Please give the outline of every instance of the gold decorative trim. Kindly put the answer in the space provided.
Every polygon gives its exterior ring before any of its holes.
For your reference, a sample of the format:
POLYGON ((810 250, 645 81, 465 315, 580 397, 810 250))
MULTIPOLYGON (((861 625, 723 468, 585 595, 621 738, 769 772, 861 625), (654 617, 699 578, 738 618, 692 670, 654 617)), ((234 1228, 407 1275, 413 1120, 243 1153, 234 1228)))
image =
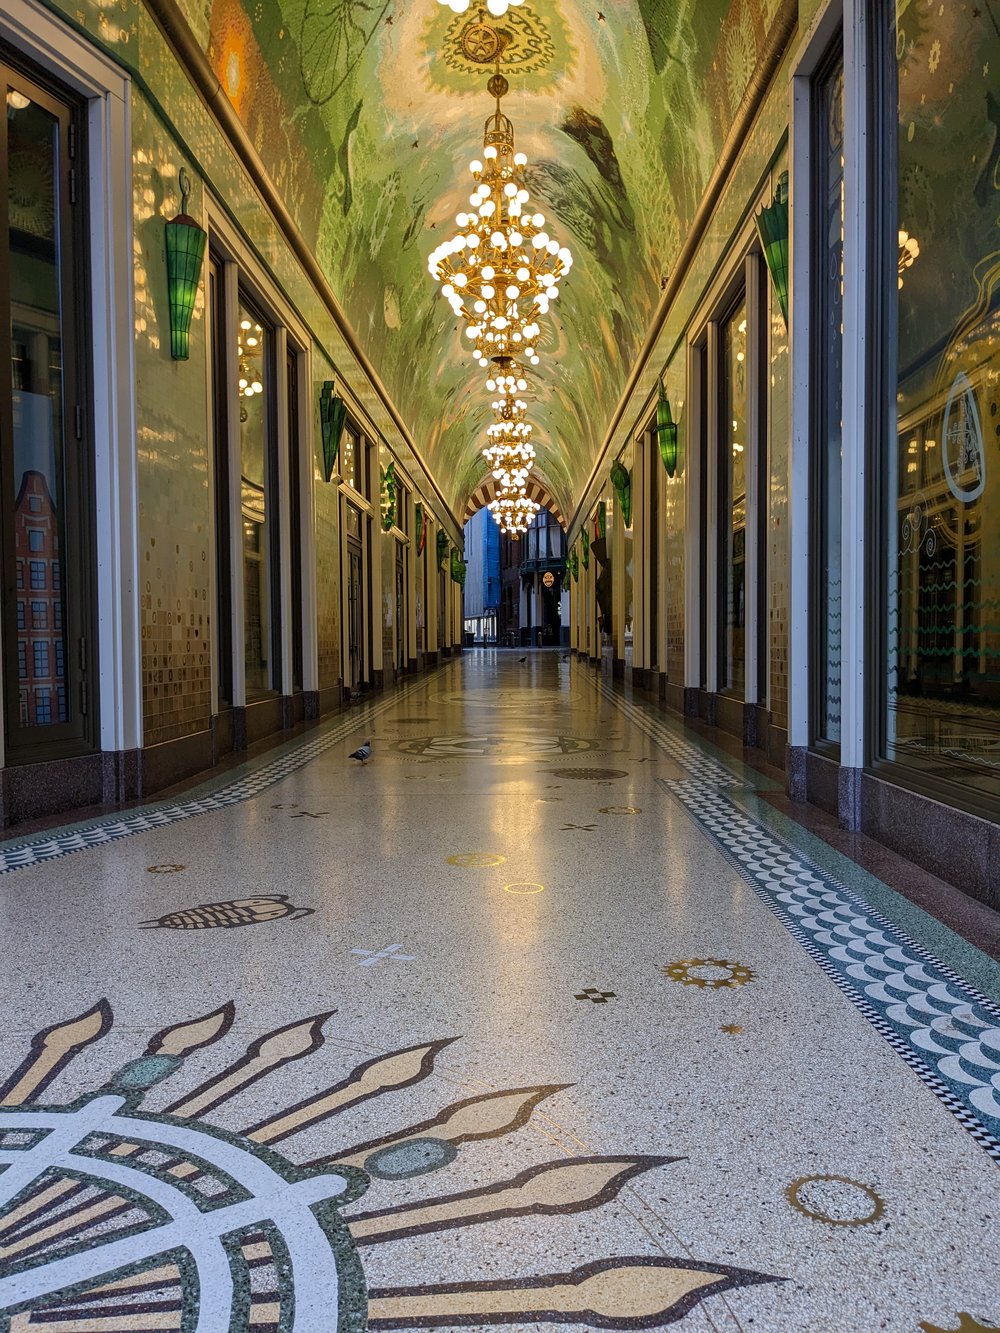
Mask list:
POLYGON ((818 1174, 802 1177, 791 1183, 785 1190, 786 1198, 790 1205, 806 1217, 832 1226, 851 1227, 871 1224, 880 1219, 885 1213, 885 1203, 872 1187, 849 1178, 833 1174, 818 1174), (824 1182, 842 1183, 853 1187, 863 1192, 872 1202, 872 1212, 865 1216, 847 1219, 835 1218, 809 1208, 799 1197, 799 1192, 806 1184, 824 1182))

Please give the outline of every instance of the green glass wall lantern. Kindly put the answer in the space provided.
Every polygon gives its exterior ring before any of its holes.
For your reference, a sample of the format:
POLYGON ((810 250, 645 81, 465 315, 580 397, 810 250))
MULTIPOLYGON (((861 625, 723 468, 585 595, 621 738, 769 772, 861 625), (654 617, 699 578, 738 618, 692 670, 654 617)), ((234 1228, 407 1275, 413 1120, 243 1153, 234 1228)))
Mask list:
POLYGON ((466 579, 467 567, 457 548, 452 548, 451 553, 451 569, 450 571, 452 580, 464 588, 466 579))
POLYGON ((448 551, 449 542, 447 535, 444 531, 439 529, 437 533, 436 541, 437 563, 438 569, 442 568, 448 551))
POLYGON ((631 473, 622 463, 620 459, 616 459, 612 466, 610 475, 622 516, 625 529, 631 528, 632 499, 631 494, 631 473))
POLYGON ((395 464, 394 460, 384 469, 380 469, 381 526, 383 531, 390 532, 396 522, 397 512, 397 490, 395 464))
POLYGON ((598 505, 595 517, 595 536, 597 540, 605 540, 606 536, 606 515, 607 513, 606 502, 602 500, 598 505))
POLYGON ((191 190, 189 174, 182 167, 178 178, 181 195, 181 213, 165 223, 165 238, 172 359, 185 360, 189 358, 190 325, 196 301, 207 240, 207 233, 186 211, 191 190))
POLYGON ((578 554, 574 546, 567 559, 567 563, 575 583, 579 578, 579 559, 578 554))
POLYGON ((330 482, 336 465, 342 434, 346 420, 347 406, 344 398, 334 395, 334 381, 325 381, 322 386, 319 399, 325 482, 330 482))
POLYGON ((584 570, 589 569, 590 559, 590 541, 589 534, 585 527, 581 530, 582 560, 582 565, 584 570))
POLYGON ((678 428, 672 417, 671 408, 662 381, 659 385, 659 392, 656 416, 656 430, 658 445, 663 465, 668 477, 673 478, 676 470, 678 450, 678 428))
POLYGON ((761 209, 755 220, 763 249, 764 258, 768 268, 786 327, 788 326, 789 231, 788 173, 784 172, 779 179, 770 205, 761 209))

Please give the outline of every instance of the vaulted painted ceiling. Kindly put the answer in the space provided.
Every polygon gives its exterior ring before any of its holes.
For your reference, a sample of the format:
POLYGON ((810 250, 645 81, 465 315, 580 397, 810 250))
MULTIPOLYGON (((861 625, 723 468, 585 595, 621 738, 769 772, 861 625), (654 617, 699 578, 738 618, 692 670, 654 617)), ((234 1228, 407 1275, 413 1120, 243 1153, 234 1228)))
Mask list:
MULTIPOLYGON (((427 273, 427 256, 453 229, 454 214, 468 205, 468 161, 481 151, 483 123, 494 105, 484 88, 489 72, 463 56, 458 37, 476 9, 460 17, 434 0, 183 0, 189 20, 266 166, 316 255, 436 479, 458 515, 486 473, 480 452, 491 416, 484 372, 472 363, 451 310, 427 273)), ((540 474, 565 514, 578 500, 669 271, 754 65, 778 0, 528 0, 496 22, 511 33, 503 68, 512 88, 503 105, 528 160, 527 185, 552 234, 572 249, 576 263, 549 315, 527 393, 540 474)))

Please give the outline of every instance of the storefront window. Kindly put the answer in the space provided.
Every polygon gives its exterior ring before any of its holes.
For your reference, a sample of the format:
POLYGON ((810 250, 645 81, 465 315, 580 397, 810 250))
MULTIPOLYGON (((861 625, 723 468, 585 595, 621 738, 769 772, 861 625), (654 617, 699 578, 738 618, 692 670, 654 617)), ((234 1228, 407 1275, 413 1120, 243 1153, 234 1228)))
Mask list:
POLYGON ((898 236, 896 410, 897 446, 888 468, 887 690, 885 756, 908 767, 923 786, 951 789, 952 796, 993 807, 1000 798, 1000 251, 997 230, 1000 196, 997 144, 1000 125, 995 94, 1000 62, 1000 39, 989 8, 911 1, 897 4, 895 58, 898 77, 898 193, 892 240, 898 236))
POLYGON ((816 373, 814 379, 814 405, 816 506, 815 557, 816 562, 818 678, 814 714, 814 732, 817 739, 838 744, 840 739, 842 622, 841 585, 843 293, 844 192, 843 56, 839 53, 818 85, 816 114, 817 144, 816 201, 822 228, 818 236, 815 257, 816 373))
POLYGON ((85 244, 85 202, 71 203, 83 188, 78 176, 77 109, 13 68, 0 63, 6 115, 0 138, 0 193, 5 200, 0 248, 0 355, 10 367, 0 385, 0 498, 4 513, 0 551, 6 581, 0 609, 5 631, 7 675, 24 680, 20 690, 7 693, 5 739, 7 763, 42 759, 46 744, 88 748, 92 711, 87 684, 92 561, 88 518, 89 470, 84 386, 86 349, 81 324, 86 312, 79 281, 85 244), (18 590, 31 592, 31 617, 27 614, 18 590))
POLYGON ((747 366, 747 307, 745 297, 721 326, 722 388, 719 473, 720 485, 720 610, 721 616, 719 688, 744 698, 746 653, 745 633, 746 487, 746 453, 748 438, 747 366))
POLYGON ((239 309, 238 351, 239 363, 241 471, 241 506, 244 595, 244 638, 246 693, 248 701, 277 688, 277 663, 274 645, 277 620, 276 581, 274 577, 277 512, 275 500, 275 477, 271 396, 273 332, 241 298, 239 309))

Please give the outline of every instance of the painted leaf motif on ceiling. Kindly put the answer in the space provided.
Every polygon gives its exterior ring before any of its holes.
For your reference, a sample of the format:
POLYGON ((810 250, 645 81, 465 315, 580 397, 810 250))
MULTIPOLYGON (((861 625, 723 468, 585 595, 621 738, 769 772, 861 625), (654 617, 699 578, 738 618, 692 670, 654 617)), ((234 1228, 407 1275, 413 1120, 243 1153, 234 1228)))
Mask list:
MULTIPOLYGON (((207 52, 215 71, 413 434, 418 447, 458 514, 487 473, 480 453, 491 416, 483 372, 472 361, 454 317, 427 274, 426 257, 451 231, 472 187, 467 164, 481 149, 483 125, 494 104, 484 89, 491 67, 477 65, 462 52, 458 37, 471 18, 428 0, 190 0, 193 27, 201 35, 208 3, 207 52)), ((776 0, 609 0, 601 11, 593 0, 529 0, 498 22, 511 34, 503 70, 512 85, 503 107, 514 123, 517 147, 528 155, 527 187, 553 235, 571 248, 576 262, 538 344, 543 358, 529 376, 529 407, 538 457, 535 471, 566 513, 581 492, 668 273, 750 75, 776 0)))

